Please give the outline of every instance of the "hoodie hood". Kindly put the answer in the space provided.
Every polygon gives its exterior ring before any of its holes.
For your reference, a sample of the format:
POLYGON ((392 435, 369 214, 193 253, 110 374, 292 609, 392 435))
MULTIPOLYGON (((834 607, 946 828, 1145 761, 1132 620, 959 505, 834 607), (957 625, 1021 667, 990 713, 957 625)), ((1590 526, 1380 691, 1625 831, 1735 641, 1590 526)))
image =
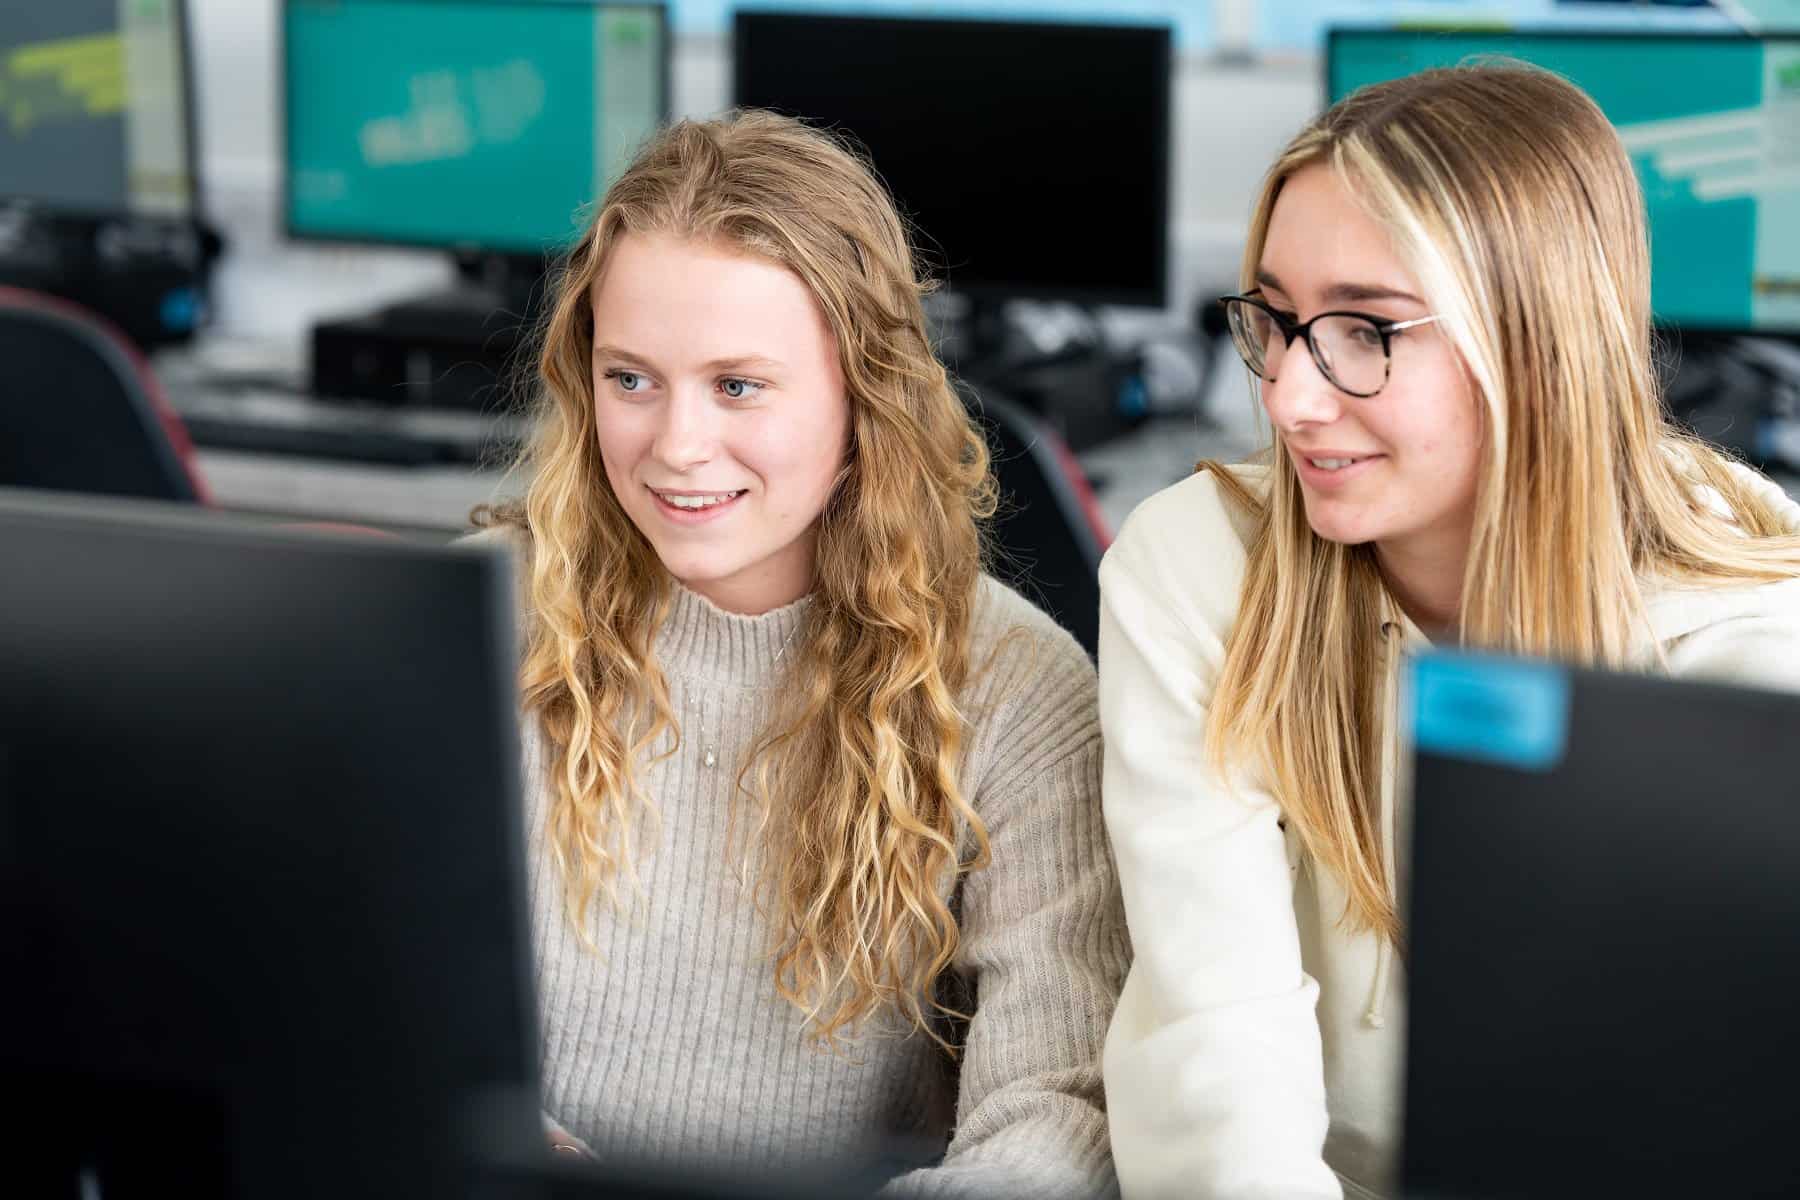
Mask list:
MULTIPOLYGON (((1760 590, 1769 586, 1788 587, 1796 585, 1749 583, 1741 587, 1723 587, 1717 584, 1692 584, 1645 581, 1645 602, 1651 628, 1657 642, 1666 648, 1670 643, 1724 620, 1760 614, 1767 610, 1767 596, 1760 590)), ((1731 470, 1748 489, 1769 504, 1782 517, 1786 531, 1800 537, 1800 505, 1773 481, 1741 464, 1732 464, 1731 470)), ((1717 515, 1730 519, 1732 515, 1719 491, 1709 486, 1699 486, 1696 497, 1717 515)))

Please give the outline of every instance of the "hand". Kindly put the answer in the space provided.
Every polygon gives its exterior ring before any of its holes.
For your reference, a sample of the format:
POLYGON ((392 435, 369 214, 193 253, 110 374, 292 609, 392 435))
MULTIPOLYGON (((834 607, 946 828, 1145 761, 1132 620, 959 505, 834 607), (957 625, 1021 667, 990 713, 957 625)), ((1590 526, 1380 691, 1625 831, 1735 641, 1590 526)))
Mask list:
POLYGON ((559 1158, 569 1158, 587 1161, 593 1160, 594 1156, 589 1148, 578 1138, 547 1113, 543 1113, 542 1117, 547 1141, 553 1155, 559 1158))

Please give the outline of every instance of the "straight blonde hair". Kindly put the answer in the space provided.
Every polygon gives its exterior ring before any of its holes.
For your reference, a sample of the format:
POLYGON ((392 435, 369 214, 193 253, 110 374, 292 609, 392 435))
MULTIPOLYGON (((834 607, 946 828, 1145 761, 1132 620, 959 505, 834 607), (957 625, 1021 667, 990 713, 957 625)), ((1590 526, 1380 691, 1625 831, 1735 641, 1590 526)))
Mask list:
MULTIPOLYGON (((1286 181, 1310 166, 1326 164, 1389 233, 1460 357, 1480 406, 1485 434, 1471 544, 1461 591, 1460 632, 1466 646, 1612 668, 1641 667, 1648 629, 1641 579, 1733 586, 1800 575, 1800 541, 1719 453, 1670 426, 1662 411, 1652 339, 1648 250, 1641 192, 1622 143, 1593 101, 1561 77, 1517 63, 1487 63, 1427 72, 1359 90, 1316 119, 1293 140, 1268 173, 1251 223, 1241 282, 1254 289, 1273 210, 1286 181), (1714 512, 1698 494, 1711 488, 1729 513, 1714 512)), ((1284 814, 1311 858, 1341 879, 1349 898, 1345 924, 1399 941, 1401 931, 1379 842, 1383 675, 1398 644, 1383 621, 1390 605, 1372 547, 1333 544, 1312 532, 1289 456, 1273 453, 1269 493, 1255 496, 1229 472, 1207 463, 1228 495, 1257 515, 1239 612, 1229 643, 1205 732, 1214 763, 1253 761, 1265 767, 1284 814)))
POLYGON ((561 273, 543 338, 540 431, 526 458, 533 477, 525 502, 488 518, 524 532, 530 549, 530 612, 521 694, 551 743, 549 841, 564 879, 568 917, 581 931, 601 894, 616 906, 634 873, 640 825, 656 818, 639 782, 639 763, 681 736, 652 643, 672 604, 674 582, 609 488, 594 427, 592 288, 621 237, 657 233, 719 245, 787 267, 811 290, 835 337, 850 407, 850 442, 841 477, 818 522, 814 590, 780 701, 737 778, 757 799, 772 861, 763 888, 777 932, 773 983, 826 1042, 885 1008, 936 1039, 934 983, 956 954, 960 930, 944 894, 951 879, 988 861, 987 834, 958 784, 965 723, 956 699, 970 673, 971 624, 984 553, 980 525, 995 507, 986 446, 931 347, 920 297, 928 289, 891 200, 866 163, 838 140, 786 117, 755 111, 673 125, 647 145, 613 185, 561 273), (965 834, 975 853, 959 859, 965 834))

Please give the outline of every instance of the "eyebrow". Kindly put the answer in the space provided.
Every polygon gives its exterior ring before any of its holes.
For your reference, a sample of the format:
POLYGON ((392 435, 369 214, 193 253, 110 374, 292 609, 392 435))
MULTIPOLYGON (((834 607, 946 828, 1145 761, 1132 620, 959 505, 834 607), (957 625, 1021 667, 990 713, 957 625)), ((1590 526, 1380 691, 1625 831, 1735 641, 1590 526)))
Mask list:
MULTIPOLYGON (((1423 301, 1418 297, 1404 290, 1379 285, 1351 282, 1338 282, 1327 287, 1321 295, 1324 300, 1331 303, 1339 303, 1396 300, 1423 305, 1423 301)), ((1287 293, 1286 289, 1272 272, 1261 270, 1256 277, 1259 285, 1287 293)))
MULTIPOLYGON (((762 368, 778 368, 783 365, 780 361, 758 354, 745 354, 717 358, 701 365, 702 369, 710 372, 742 370, 762 368)), ((593 358, 615 360, 646 368, 653 368, 653 364, 646 358, 622 347, 596 343, 593 350, 593 358)))

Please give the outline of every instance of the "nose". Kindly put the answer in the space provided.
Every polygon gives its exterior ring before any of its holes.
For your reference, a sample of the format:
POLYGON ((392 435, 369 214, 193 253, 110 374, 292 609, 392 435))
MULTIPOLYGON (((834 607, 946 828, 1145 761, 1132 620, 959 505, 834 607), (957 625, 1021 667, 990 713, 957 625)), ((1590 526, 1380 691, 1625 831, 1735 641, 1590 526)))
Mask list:
POLYGON ((1345 395, 1324 376, 1301 339, 1297 337, 1280 357, 1275 380, 1262 382, 1260 389, 1261 401, 1273 426, 1282 433, 1291 433, 1308 426, 1329 425, 1343 414, 1345 395))
POLYGON ((675 472, 686 472, 708 463, 717 453, 718 431, 715 423, 717 408, 707 396, 692 389, 675 388, 662 406, 651 451, 660 463, 675 472))

